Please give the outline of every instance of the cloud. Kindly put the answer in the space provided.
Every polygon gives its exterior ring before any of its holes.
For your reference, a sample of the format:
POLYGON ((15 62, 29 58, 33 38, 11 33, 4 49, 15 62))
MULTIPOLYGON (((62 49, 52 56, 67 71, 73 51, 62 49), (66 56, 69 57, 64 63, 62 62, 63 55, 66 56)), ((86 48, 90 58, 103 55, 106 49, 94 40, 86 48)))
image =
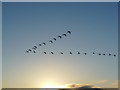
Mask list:
POLYGON ((90 84, 67 84, 66 87, 71 88, 101 88, 90 84))
POLYGON ((108 80, 103 80, 96 82, 97 83, 106 83, 110 81, 108 80))
POLYGON ((118 88, 118 80, 113 80, 108 86, 108 87, 113 88, 118 88))
POLYGON ((65 87, 68 88, 77 88, 77 90, 82 90, 86 90, 90 88, 90 90, 104 90, 100 88, 118 88, 118 80, 101 80, 93 83, 85 84, 79 84, 73 83, 75 84, 66 84, 65 87), (78 89, 78 88, 79 88, 80 89, 78 89), (97 89, 94 89, 95 88, 97 89))
POLYGON ((98 81, 93 84, 103 87, 101 88, 118 88, 118 80, 100 80, 102 81, 98 81))

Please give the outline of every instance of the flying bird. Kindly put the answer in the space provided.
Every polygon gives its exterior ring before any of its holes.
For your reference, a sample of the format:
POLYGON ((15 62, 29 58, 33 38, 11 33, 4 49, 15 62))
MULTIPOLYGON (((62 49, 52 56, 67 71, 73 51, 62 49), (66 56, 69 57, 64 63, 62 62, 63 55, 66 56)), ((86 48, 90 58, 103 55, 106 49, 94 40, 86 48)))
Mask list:
POLYGON ((86 55, 87 55, 87 53, 83 53, 86 55))
POLYGON ((43 42, 42 44, 45 45, 47 44, 43 42))
POLYGON ((65 34, 61 34, 66 37, 68 35, 65 34))
POLYGON ((57 36, 60 38, 62 38, 62 36, 57 36))
POLYGON ((26 50, 26 53, 28 53, 30 52, 26 50))
POLYGON ((33 53, 36 53, 36 51, 33 51, 33 53))
POLYGON ((68 34, 71 34, 71 31, 67 31, 68 34))
POLYGON ((51 39, 49 42, 53 43, 53 41, 51 39))
POLYGON ((103 54, 104 56, 106 55, 104 54, 103 54))
POLYGON ((111 54, 108 55, 111 56, 111 54))
POLYGON ((39 44, 39 46, 42 46, 42 44, 39 44))
POLYGON ((44 54, 47 54, 45 51, 44 54))
POLYGON ((72 54, 72 52, 68 53, 71 54, 72 54))
POLYGON ((101 55, 101 53, 97 54, 100 55, 101 55))
POLYGON ((60 52, 60 54, 63 54, 63 52, 60 52))
POLYGON ((34 46, 34 48, 37 48, 37 46, 34 46))
POLYGON ((80 52, 77 53, 80 54, 80 52))
POLYGON ((52 51, 51 54, 54 54, 52 51))
POLYGON ((112 56, 117 56, 115 54, 112 56))
POLYGON ((56 41, 56 38, 54 38, 52 39, 56 41))
POLYGON ((29 49, 27 50, 31 52, 33 50, 29 49))
POLYGON ((92 53, 95 54, 95 52, 92 53))

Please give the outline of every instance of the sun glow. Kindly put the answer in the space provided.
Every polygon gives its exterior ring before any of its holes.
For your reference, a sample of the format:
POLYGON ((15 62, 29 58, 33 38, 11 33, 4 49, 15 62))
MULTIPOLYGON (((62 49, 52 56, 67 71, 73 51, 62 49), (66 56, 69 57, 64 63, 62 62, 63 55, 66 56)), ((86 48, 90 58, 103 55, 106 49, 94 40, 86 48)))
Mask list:
POLYGON ((47 84, 43 87, 46 88, 65 88, 65 86, 58 85, 50 83, 51 84, 47 84))

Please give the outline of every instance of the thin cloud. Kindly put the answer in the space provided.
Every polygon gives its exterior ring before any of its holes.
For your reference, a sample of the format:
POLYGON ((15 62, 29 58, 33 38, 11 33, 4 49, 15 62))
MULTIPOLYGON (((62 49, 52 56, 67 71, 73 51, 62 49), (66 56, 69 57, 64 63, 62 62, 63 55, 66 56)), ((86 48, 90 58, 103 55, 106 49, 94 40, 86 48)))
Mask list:
POLYGON ((100 80, 102 81, 98 81, 93 84, 95 84, 99 86, 102 86, 102 88, 118 88, 118 80, 100 80))
POLYGON ((111 88, 118 88, 118 80, 114 80, 110 83, 112 84, 107 85, 111 88))
POLYGON ((110 81, 108 80, 103 80, 96 82, 97 83, 106 83, 110 81))
POLYGON ((66 86, 69 88, 101 88, 90 84, 67 84, 66 86))

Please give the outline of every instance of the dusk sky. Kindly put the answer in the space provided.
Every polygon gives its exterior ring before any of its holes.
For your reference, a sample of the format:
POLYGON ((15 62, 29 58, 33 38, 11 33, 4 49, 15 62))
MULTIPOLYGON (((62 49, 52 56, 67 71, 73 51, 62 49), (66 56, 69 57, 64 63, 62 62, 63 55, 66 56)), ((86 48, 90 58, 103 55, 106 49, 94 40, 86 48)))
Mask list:
POLYGON ((37 3, 30 2, 24 3, 26 2, 20 3, 10 3, 4 2, 2 9, 3 29, 2 33, 3 37, 3 50, 2 71, 3 75, 2 80, 3 88, 36 88, 57 87, 64 86, 68 84, 91 84, 99 87, 103 87, 110 88, 117 87, 118 73, 118 56, 114 57, 113 54, 118 54, 118 9, 117 2, 89 3, 78 2, 74 3, 66 2, 57 3, 53 2, 35 2, 37 3), (26 53, 25 51, 30 48, 43 42, 47 44, 37 49, 37 53, 26 53), (67 34, 67 37, 59 38, 52 44, 48 41, 57 36, 67 32, 69 29, 72 33, 71 35, 67 34), (106 56, 100 55, 99 57, 98 53, 104 54, 105 52, 106 56), (78 51, 82 53, 79 56, 77 53, 78 51), (53 50, 54 55, 49 54, 53 50), (73 54, 71 55, 69 54, 70 50, 73 54), (59 54, 59 52, 63 52, 63 55, 59 54), (91 53, 93 52, 97 53, 94 55, 91 53), (110 53, 113 55, 111 56, 107 55, 110 53), (44 55, 44 51, 48 52, 44 55), (88 55, 84 55, 85 51, 88 55))
POLYGON ((0 71, 0 88, 2 88, 2 3, 0 1, 0 20, 1 18, 0 24, 1 28, 0 26, 0 43, 1 41, 0 48, 0 58, 1 56, 0 61, 0 68, 1 66, 0 71))

